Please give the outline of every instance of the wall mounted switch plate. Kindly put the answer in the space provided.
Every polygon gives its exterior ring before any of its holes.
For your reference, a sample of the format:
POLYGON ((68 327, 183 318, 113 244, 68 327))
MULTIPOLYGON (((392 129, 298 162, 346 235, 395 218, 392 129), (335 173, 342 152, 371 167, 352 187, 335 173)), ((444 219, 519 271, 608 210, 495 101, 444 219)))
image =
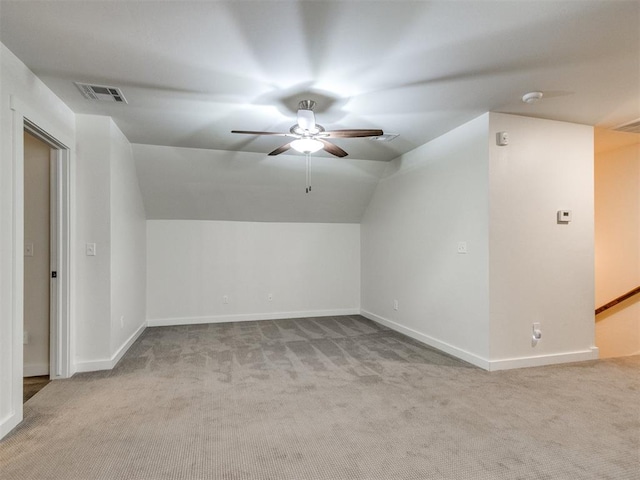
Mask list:
POLYGON ((557 213, 557 222, 560 223, 565 224, 571 222, 572 218, 572 212, 569 210, 559 210, 557 213))
POLYGON ((86 256, 96 256, 96 243, 87 243, 86 246, 86 256))

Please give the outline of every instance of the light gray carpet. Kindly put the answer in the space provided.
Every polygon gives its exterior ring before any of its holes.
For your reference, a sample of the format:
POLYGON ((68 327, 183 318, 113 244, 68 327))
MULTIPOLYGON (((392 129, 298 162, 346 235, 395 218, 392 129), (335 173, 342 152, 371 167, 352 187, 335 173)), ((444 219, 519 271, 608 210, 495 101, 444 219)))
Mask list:
POLYGON ((0 479, 5 480, 54 479, 66 480, 257 479, 291 480, 412 479, 617 479, 640 479, 640 357, 549 367, 487 373, 431 349, 358 316, 149 328, 113 371, 77 375, 72 379, 52 382, 25 404, 25 421, 0 444, 0 479))

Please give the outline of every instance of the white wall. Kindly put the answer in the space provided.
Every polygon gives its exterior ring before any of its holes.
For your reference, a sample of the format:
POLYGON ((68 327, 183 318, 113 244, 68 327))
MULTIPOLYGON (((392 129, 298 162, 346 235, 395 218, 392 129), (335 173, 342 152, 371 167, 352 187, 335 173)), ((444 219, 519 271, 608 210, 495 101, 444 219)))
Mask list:
POLYGON ((593 128, 585 126, 495 113, 486 114, 393 161, 377 189, 362 222, 362 308, 365 315, 484 368, 493 370, 598 358, 594 342, 593 219, 593 128), (556 224, 556 211, 563 209, 573 211, 573 221, 567 225, 556 224), (536 345, 532 344, 532 322, 541 322, 543 337, 536 345), (495 137, 498 131, 509 132, 509 146, 497 147, 495 137), (456 245, 462 240, 468 243, 468 254, 456 254, 456 245), (397 311, 393 309, 393 299, 399 302, 397 311))
POLYGON ((488 192, 488 135, 489 115, 484 115, 394 160, 381 180, 362 221, 362 309, 365 316, 377 320, 429 344, 477 364, 485 366, 489 354, 488 243, 489 215, 488 192), (458 254, 456 248, 461 241, 467 242, 468 254, 458 254), (398 299, 398 311, 393 310, 393 300, 398 299))
POLYGON ((111 354, 110 342, 111 262, 111 245, 110 184, 111 180, 110 161, 110 118, 91 115, 76 115, 77 133, 77 154, 78 158, 76 183, 77 199, 77 226, 78 252, 76 268, 77 277, 76 302, 77 323, 76 328, 76 365, 80 365, 80 370, 88 369, 82 365, 109 358, 111 354), (87 256, 85 249, 87 243, 96 243, 96 256, 87 256))
POLYGON ((146 218, 133 158, 131 144, 112 121, 110 125, 111 149, 110 161, 111 249, 111 340, 110 351, 111 357, 118 357, 131 342, 132 337, 137 335, 144 328, 146 321, 146 218))
MULTIPOLYGON (((595 290, 596 307, 601 306, 640 285, 640 151, 639 134, 616 132, 604 132, 596 130, 595 180, 595 290), (615 140, 627 143, 622 146, 616 145, 615 140)), ((640 354, 640 297, 636 296, 598 315, 596 326, 596 341, 601 357, 611 357, 640 354)))
POLYGON ((490 251, 491 357, 493 369, 596 358, 598 352, 594 348, 594 304, 593 127, 553 121, 501 114, 490 113, 490 206, 490 251), (543 338, 536 346, 532 344, 532 322, 541 322, 543 338), (573 220, 568 224, 557 224, 557 210, 572 210, 573 220), (509 132, 509 146, 497 146, 494 136, 501 131, 509 132))
MULTIPOLYGON (((14 164, 13 157, 14 139, 12 102, 20 104, 21 112, 50 134, 68 145, 71 149, 71 169, 75 161, 75 122, 73 112, 58 98, 11 52, 5 46, 0 44, 0 438, 4 435, 22 419, 22 364, 23 358, 22 337, 23 241, 22 162, 14 164)), ((21 125, 17 131, 21 132, 21 125)))
POLYGON ((325 224, 150 220, 147 224, 147 312, 149 325, 176 324, 357 313, 359 308, 360 274, 360 227, 356 224, 325 224), (228 295, 228 304, 223 303, 223 295, 228 295), (268 294, 273 294, 273 301, 268 301, 268 294))
POLYGON ((24 330, 27 335, 27 342, 24 346, 24 369, 23 376, 49 375, 49 367, 50 275, 50 147, 43 142, 29 134, 24 134, 24 243, 32 245, 31 255, 27 256, 25 250, 24 263, 24 330))
POLYGON ((77 343, 76 370, 88 371, 112 368, 128 347, 145 327, 146 251, 146 228, 144 212, 130 144, 110 118, 92 115, 77 115, 78 166, 77 170, 78 226, 78 242, 80 250, 77 265, 77 343), (86 256, 86 243, 96 243, 96 256, 86 256))

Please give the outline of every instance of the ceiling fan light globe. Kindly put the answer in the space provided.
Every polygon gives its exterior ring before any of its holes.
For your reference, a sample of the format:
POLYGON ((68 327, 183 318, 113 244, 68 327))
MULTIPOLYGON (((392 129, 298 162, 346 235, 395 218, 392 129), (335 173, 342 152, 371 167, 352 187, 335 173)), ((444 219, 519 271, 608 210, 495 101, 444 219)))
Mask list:
POLYGON ((291 147, 295 150, 301 153, 309 154, 314 153, 320 150, 324 147, 323 143, 318 140, 307 138, 303 138, 291 142, 291 147))

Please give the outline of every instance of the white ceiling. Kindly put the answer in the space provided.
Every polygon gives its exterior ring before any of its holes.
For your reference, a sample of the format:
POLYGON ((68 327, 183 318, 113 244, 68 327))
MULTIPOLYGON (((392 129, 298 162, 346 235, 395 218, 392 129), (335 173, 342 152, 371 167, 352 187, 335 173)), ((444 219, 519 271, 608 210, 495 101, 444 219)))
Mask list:
MULTIPOLYGON (((352 158, 386 162, 485 112, 498 111, 599 126, 609 128, 640 118, 640 1, 312 1, 0 1, 0 40, 76 112, 111 116, 132 143, 234 152, 255 152, 263 155, 243 157, 259 162, 255 171, 279 163, 263 156, 284 142, 282 138, 254 137, 230 134, 231 129, 286 131, 294 123, 297 101, 307 98, 317 100, 316 119, 328 129, 351 128, 378 128, 401 135, 389 144, 360 138, 336 141, 352 158), (73 81, 118 86, 130 104, 126 105, 92 103, 82 98, 73 81), (527 105, 520 100, 524 92, 542 90, 546 96, 539 104, 527 105)), ((285 188, 281 183, 228 172, 222 174, 235 183, 238 194, 285 188)), ((152 185, 153 168, 139 167, 149 159, 136 157, 142 184, 152 185)), ((143 193, 148 212, 170 201, 148 192, 143 193)), ((218 170, 207 172, 211 185, 217 185, 218 170)), ((168 207, 150 217, 165 218, 172 212, 168 207)), ((304 159, 291 155, 280 162, 302 163, 304 159)), ((291 187, 304 187, 304 177, 291 187)), ((361 180, 367 184, 368 168, 361 180)), ((147 150, 136 147, 136 156, 147 150)))

